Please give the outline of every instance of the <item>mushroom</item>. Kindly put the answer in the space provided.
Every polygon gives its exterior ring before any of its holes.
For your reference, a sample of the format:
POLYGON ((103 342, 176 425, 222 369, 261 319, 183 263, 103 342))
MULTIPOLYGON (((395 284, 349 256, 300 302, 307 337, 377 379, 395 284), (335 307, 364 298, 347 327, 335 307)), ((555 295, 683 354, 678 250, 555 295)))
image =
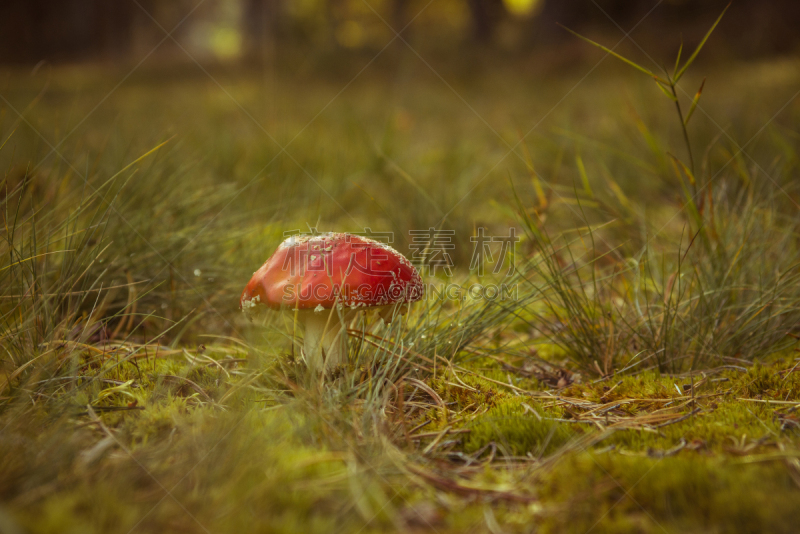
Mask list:
POLYGON ((404 311, 401 305, 422 299, 424 287, 420 275, 408 259, 388 245, 361 236, 344 233, 328 233, 319 235, 288 237, 253 276, 241 295, 240 308, 247 313, 263 306, 274 309, 288 308, 295 312, 298 321, 305 329, 303 353, 308 367, 316 371, 324 367, 327 372, 346 363, 347 350, 345 325, 358 311, 378 308, 384 320, 391 320, 395 313, 404 311))

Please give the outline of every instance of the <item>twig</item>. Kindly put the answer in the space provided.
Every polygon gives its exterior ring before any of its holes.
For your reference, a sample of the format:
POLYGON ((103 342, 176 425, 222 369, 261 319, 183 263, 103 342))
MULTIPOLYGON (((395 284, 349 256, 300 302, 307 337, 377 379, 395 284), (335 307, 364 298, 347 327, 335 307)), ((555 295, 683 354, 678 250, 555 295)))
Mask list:
POLYGON ((800 405, 800 401, 791 401, 769 400, 753 399, 741 398, 737 398, 736 400, 769 404, 795 405, 800 405))
POLYGON ((436 446, 451 429, 451 426, 448 426, 436 436, 436 438, 424 449, 422 454, 425 455, 429 454, 432 449, 436 446))
POLYGON ((701 408, 697 408, 690 413, 674 420, 659 424, 654 426, 653 428, 660 428, 672 424, 680 422, 689 418, 703 410, 701 408))
MULTIPOLYGON (((427 438, 431 437, 442 436, 443 432, 439 431, 440 432, 431 432, 418 434, 414 435, 410 435, 409 438, 413 440, 427 438)), ((470 429, 451 429, 449 426, 444 434, 464 434, 472 432, 470 429)))

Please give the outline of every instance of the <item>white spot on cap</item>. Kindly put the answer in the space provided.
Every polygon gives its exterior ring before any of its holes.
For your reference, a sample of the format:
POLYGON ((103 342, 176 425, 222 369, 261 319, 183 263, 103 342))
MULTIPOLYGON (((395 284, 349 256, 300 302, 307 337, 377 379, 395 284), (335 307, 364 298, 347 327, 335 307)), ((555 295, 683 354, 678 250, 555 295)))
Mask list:
POLYGON ((325 310, 324 306, 321 304, 319 304, 314 310, 314 312, 318 312, 317 313, 321 312, 325 310))
POLYGON ((260 296, 256 294, 252 299, 248 300, 244 299, 241 302, 241 308, 243 312, 247 312, 248 308, 254 308, 260 300, 260 296))

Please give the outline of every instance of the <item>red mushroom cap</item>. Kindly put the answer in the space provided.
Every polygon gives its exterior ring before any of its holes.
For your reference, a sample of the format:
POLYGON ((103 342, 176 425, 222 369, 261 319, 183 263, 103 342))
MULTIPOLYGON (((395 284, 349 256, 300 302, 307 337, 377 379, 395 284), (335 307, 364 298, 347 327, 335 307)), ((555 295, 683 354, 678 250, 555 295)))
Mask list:
POLYGON ((424 287, 419 273, 405 257, 388 245, 360 236, 343 233, 328 233, 323 235, 289 237, 252 277, 240 298, 240 307, 243 311, 261 304, 277 309, 286 306, 298 309, 332 308, 337 305, 353 308, 380 306, 391 304, 416 301, 422 298, 424 287))

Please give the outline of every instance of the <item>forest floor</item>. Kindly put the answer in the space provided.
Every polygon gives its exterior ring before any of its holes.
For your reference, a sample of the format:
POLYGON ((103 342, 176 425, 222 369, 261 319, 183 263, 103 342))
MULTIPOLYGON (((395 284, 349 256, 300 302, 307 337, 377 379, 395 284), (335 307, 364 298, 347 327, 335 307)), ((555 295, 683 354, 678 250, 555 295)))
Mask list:
POLYGON ((612 61, 552 69, 521 64, 459 65, 386 54, 361 75, 364 59, 354 56, 335 74, 310 61, 294 71, 146 66, 132 75, 103 65, 0 72, 0 168, 4 170, 0 287, 0 532, 350 532, 518 533, 541 532, 795 532, 800 504, 800 215, 799 64, 791 59, 692 68, 678 86, 684 116, 704 76, 704 91, 685 133, 671 103, 649 78, 612 61), (287 313, 273 312, 252 323, 238 310, 238 297, 250 277, 291 230, 391 232, 395 249, 417 260, 413 230, 446 229, 450 269, 424 270, 426 284, 461 290, 429 296, 391 324, 362 313, 349 324, 349 364, 324 378, 307 371, 299 353, 303 338, 287 313), (520 239, 510 251, 492 242, 485 274, 472 264, 478 227, 499 238, 514 230, 520 239), (475 286, 511 288, 508 294, 469 293, 475 286))

